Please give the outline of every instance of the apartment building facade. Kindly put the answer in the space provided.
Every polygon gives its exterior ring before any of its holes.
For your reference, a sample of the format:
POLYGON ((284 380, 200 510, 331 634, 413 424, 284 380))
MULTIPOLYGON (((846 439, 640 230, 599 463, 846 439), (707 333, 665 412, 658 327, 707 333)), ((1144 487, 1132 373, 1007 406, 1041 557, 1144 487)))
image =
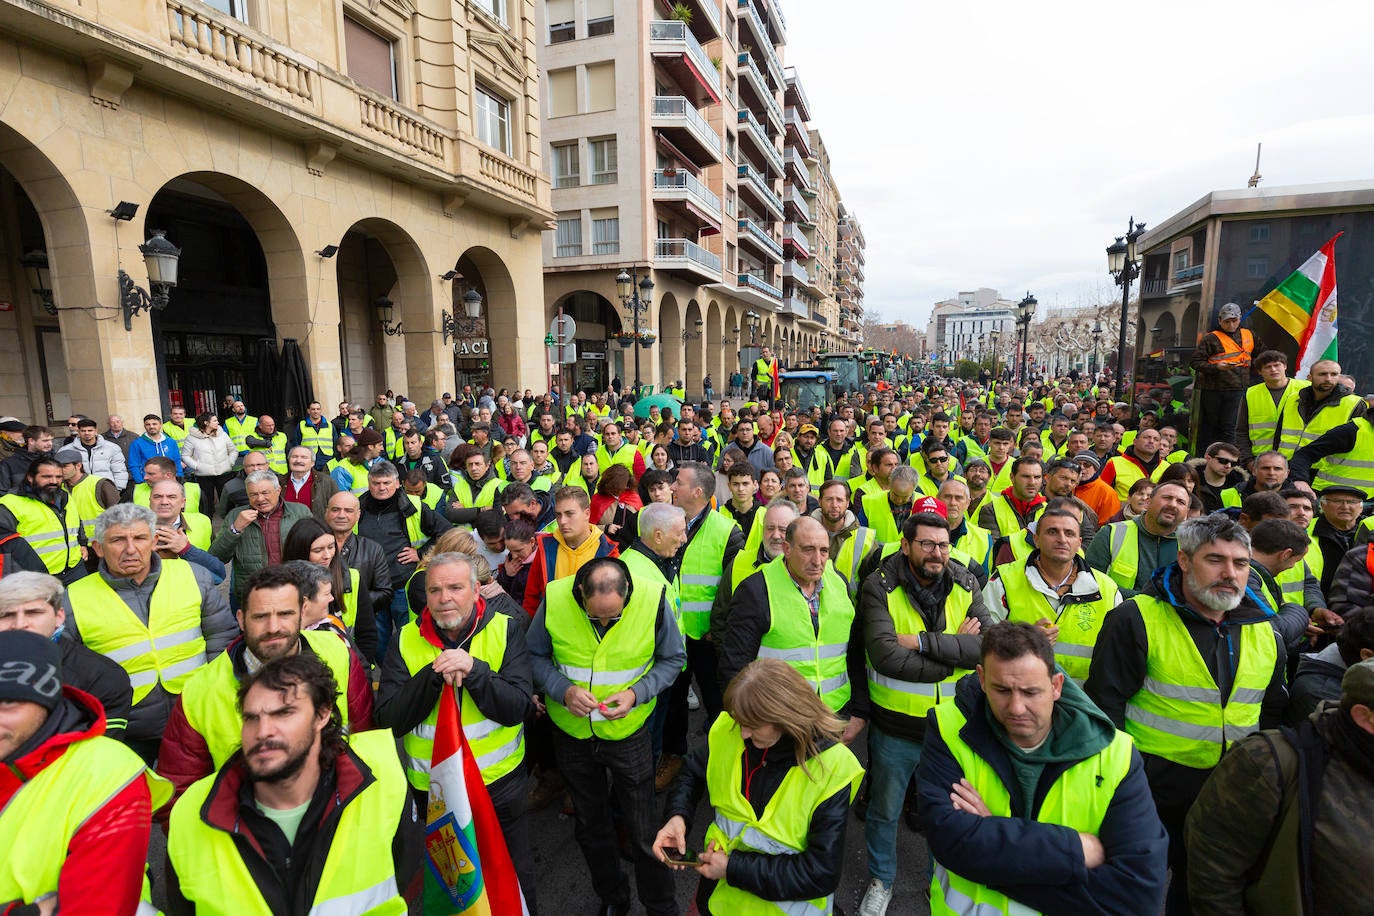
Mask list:
POLYGON ((425 399, 469 380, 542 388, 547 376, 541 310, 522 306, 542 296, 541 230, 552 217, 540 135, 534 0, 341 0, 207 0, 0 1, 0 78, 7 104, 0 111, 0 412, 42 422, 64 421, 70 412, 123 414, 136 429, 141 415, 179 403, 194 414, 228 395, 244 397, 253 411, 278 399, 271 362, 284 340, 297 341, 316 396, 331 408, 346 396, 366 402, 388 387, 425 399), (177 285, 168 291, 152 285, 141 245, 157 232, 180 251, 177 285))
POLYGON ((802 362, 826 343, 826 315, 816 262, 819 226, 816 219, 818 161, 809 130, 810 108, 797 72, 783 67, 787 27, 776 0, 683 0, 675 4, 629 0, 540 0, 539 17, 544 94, 542 133, 547 146, 556 228, 544 235, 545 317, 571 316, 576 323, 576 362, 566 368, 572 386, 596 391, 618 377, 628 387, 637 375, 642 383, 664 387, 681 380, 691 396, 701 395, 703 377, 711 375, 716 389, 763 345, 771 345, 788 365, 802 362), (618 276, 629 276, 640 303, 626 307, 616 287, 618 276))
POLYGON ((956 296, 934 304, 926 333, 926 352, 947 365, 963 359, 980 360, 993 355, 994 331, 998 353, 1005 358, 1014 348, 1016 303, 1001 297, 999 291, 989 288, 979 288, 975 290, 960 291, 956 296))

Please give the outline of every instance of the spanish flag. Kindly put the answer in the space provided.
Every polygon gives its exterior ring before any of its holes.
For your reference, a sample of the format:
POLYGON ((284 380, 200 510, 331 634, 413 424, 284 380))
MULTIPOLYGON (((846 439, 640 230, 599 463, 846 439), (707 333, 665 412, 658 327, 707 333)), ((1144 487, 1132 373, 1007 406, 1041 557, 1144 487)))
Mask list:
POLYGON ((1337 360, 1337 292, 1334 244, 1343 233, 1339 232, 1324 245, 1277 287, 1257 303, 1257 307, 1299 343, 1296 378, 1305 378, 1314 363, 1324 359, 1337 360))
POLYGON ((528 916, 528 910, 495 812, 461 726, 456 690, 448 687, 441 692, 430 773, 430 792, 426 823, 423 913, 427 916, 528 916))

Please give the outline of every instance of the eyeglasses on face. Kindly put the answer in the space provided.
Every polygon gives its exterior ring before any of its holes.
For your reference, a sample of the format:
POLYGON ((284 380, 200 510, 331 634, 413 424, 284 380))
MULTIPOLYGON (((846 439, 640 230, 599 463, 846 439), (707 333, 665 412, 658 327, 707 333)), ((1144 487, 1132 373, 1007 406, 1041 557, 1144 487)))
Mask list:
POLYGON ((951 550, 952 544, 948 541, 937 541, 929 539, 913 540, 911 543, 920 547, 925 553, 932 553, 938 551, 942 553, 947 553, 951 550))

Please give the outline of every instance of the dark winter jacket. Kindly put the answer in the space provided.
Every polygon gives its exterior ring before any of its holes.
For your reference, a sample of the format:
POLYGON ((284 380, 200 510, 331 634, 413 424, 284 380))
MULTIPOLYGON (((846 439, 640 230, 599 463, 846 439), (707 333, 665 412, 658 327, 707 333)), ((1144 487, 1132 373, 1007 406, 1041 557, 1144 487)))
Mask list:
POLYGON ((350 534, 340 551, 346 565, 359 573, 359 590, 368 594, 369 618, 363 621, 363 600, 359 599, 359 615, 354 634, 355 643, 365 659, 376 657, 378 636, 375 623, 377 612, 385 613, 389 607, 393 590, 389 563, 378 544, 364 537, 350 534))
MULTIPOLYGON (((730 885, 766 899, 804 900, 828 896, 837 890, 844 867, 844 842, 851 793, 847 785, 822 803, 812 812, 805 850, 792 856, 739 851, 730 854, 726 875, 730 885)), ((757 815, 761 815, 778 790, 784 778, 796 768, 796 751, 791 738, 784 735, 774 746, 762 751, 745 740, 742 772, 751 775, 741 788, 757 815)), ((702 742, 688 757, 670 793, 665 809, 665 819, 682 816, 689 833, 702 796, 707 792, 708 745, 702 742)), ((697 907, 702 916, 712 916, 708 901, 716 882, 703 880, 697 893, 697 907)), ((824 740, 819 749, 826 750, 834 741, 824 740)), ((713 916, 731 916, 726 912, 713 916)))
MULTIPOLYGON (((1197 381, 1196 388, 1200 391, 1247 389, 1252 382, 1250 366, 1217 366, 1208 362, 1212 357, 1223 353, 1224 349, 1217 335, 1226 335, 1234 341, 1236 347, 1241 347, 1242 328, 1234 334, 1218 329, 1204 333, 1190 359, 1197 381)), ((1253 346, 1250 352, 1252 358, 1263 351, 1264 347, 1256 335, 1250 334, 1253 346)))
POLYGON ((1341 683, 1348 666, 1336 643, 1332 643, 1319 652, 1301 655, 1290 688, 1290 704, 1285 716, 1285 722, 1291 726, 1307 719, 1323 701, 1341 699, 1341 683))
MULTIPOLYGON (((1170 603, 1179 615, 1221 695, 1229 697, 1238 668, 1242 626, 1264 626, 1271 632, 1278 648, 1275 665, 1262 702, 1260 727, 1274 727, 1279 724, 1288 700, 1285 679, 1287 654, 1282 637, 1271 628, 1273 613, 1259 603, 1255 594, 1248 587, 1239 606, 1227 614, 1222 625, 1215 625, 1187 605, 1181 595, 1181 568, 1175 563, 1157 571, 1145 593, 1170 603)), ((1127 702, 1144 688, 1149 648, 1144 621, 1135 599, 1125 601, 1105 618, 1096 643, 1085 689, 1088 695, 1118 728, 1124 728, 1127 702)), ((1188 767, 1158 756, 1145 755, 1145 769, 1157 801, 1161 806, 1184 804, 1194 796, 1211 770, 1188 767)))
POLYGON ((1329 608, 1338 614, 1344 616, 1356 611, 1374 609, 1374 579, 1367 568, 1367 558, 1371 545, 1366 543, 1347 551, 1340 559, 1327 594, 1329 598, 1329 608))
MULTIPOLYGON (((945 607, 949 595, 957 588, 970 592, 971 602, 967 616, 977 619, 983 628, 992 623, 976 579, 968 569, 956 561, 950 561, 940 579, 927 589, 921 589, 904 555, 899 552, 883 560, 876 570, 864 580, 859 593, 857 618, 863 627, 860 643, 874 669, 885 676, 916 683, 934 683, 949 677, 958 669, 972 669, 978 664, 982 636, 970 634, 947 634, 945 607), (906 598, 921 616, 926 632, 920 649, 909 649, 900 645, 888 604, 889 594, 902 588, 906 598)), ((915 742, 924 741, 928 720, 910 716, 871 703, 870 708, 873 725, 888 734, 915 742)))
MULTIPOLYGON (((412 546, 407 532, 406 519, 418 510, 400 489, 388 500, 378 500, 367 492, 360 497, 361 512, 356 533, 377 543, 387 559, 393 587, 402 587, 416 567, 416 563, 403 563, 397 558, 400 551, 412 546)), ((432 540, 452 527, 443 515, 420 504, 420 530, 429 540, 423 545, 415 545, 416 552, 421 554, 432 540)))
POLYGON ((1105 849, 1105 864, 1088 870, 1077 831, 1066 826, 1033 820, 1054 783, 1072 766, 1095 755, 1111 741, 1114 727, 1071 680, 1065 679, 1061 698, 1055 703, 1053 728, 1039 755, 1044 761, 1032 799, 1022 790, 1022 775, 994 721, 976 674, 960 680, 955 701, 967 721, 957 737, 995 770, 1011 797, 1012 812, 1026 812, 1021 816, 980 816, 956 809, 950 799, 951 790, 965 774, 930 713, 917 778, 919 796, 918 815, 935 859, 953 872, 1005 894, 1032 910, 1053 914, 1124 914, 1159 913, 1167 884, 1167 836, 1158 817, 1138 752, 1133 750, 1129 771, 1117 788, 1096 834, 1105 849))
POLYGON ((61 651, 62 677, 64 685, 76 688, 90 695, 100 702, 105 714, 107 738, 121 739, 127 726, 133 705, 133 690, 128 673, 116 662, 84 646, 74 638, 59 632, 55 639, 61 651))

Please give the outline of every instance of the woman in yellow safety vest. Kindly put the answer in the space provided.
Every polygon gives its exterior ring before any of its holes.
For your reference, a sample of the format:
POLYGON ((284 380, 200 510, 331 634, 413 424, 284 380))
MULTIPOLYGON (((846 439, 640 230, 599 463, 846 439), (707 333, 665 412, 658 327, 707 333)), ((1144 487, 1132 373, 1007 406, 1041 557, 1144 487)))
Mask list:
POLYGON ((359 588, 359 573, 346 565, 333 534, 314 518, 298 520, 283 542, 282 562, 306 561, 327 571, 332 584, 329 614, 342 623, 348 637, 353 637, 355 633, 375 633, 375 618, 369 595, 359 588))
POLYGON ((861 764, 839 739, 845 726, 818 697, 813 687, 784 660, 759 658, 744 668, 726 689, 723 712, 712 726, 706 745, 692 753, 670 794, 670 817, 653 842, 657 856, 671 866, 686 854, 689 825, 702 795, 707 794, 715 818, 706 831, 705 849, 677 867, 694 867, 701 876, 696 903, 702 916, 781 916, 798 912, 826 916, 834 912, 834 895, 842 869, 843 840, 848 810, 863 774, 861 764), (777 856, 791 856, 804 867, 784 870, 777 868, 777 856))

